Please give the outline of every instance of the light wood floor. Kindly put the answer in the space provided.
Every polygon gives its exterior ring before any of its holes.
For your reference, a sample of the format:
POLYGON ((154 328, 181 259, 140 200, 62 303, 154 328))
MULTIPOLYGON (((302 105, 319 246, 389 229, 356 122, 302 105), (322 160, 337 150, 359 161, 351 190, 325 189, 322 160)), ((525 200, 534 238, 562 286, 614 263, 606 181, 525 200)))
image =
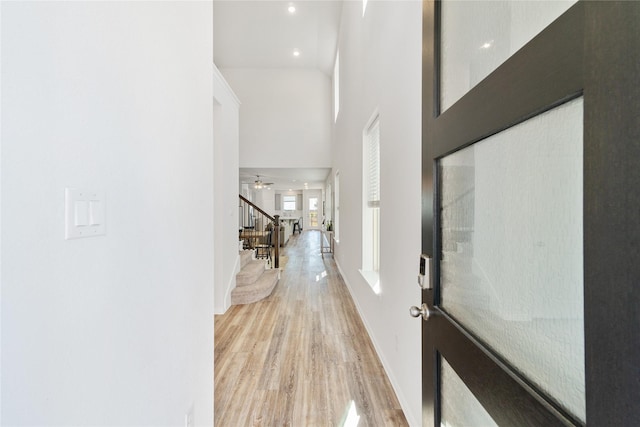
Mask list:
POLYGON ((319 232, 309 230, 292 238, 284 249, 284 256, 281 260, 282 277, 270 297, 257 303, 241 306, 233 306, 223 315, 215 316, 215 427, 256 426, 342 426, 350 406, 354 405, 360 419, 359 426, 407 426, 407 422, 352 300, 330 254, 320 255, 319 232))

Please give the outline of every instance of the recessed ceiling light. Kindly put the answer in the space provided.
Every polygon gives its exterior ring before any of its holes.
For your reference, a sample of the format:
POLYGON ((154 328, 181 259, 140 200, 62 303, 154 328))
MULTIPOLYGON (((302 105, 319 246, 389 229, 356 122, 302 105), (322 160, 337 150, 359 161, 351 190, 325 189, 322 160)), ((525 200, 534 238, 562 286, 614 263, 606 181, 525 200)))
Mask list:
POLYGON ((300 51, 298 49, 294 49, 293 54, 295 57, 299 57, 300 55, 300 51))
POLYGON ((291 5, 288 8, 288 12, 291 14, 295 13, 296 9, 295 6, 291 5))

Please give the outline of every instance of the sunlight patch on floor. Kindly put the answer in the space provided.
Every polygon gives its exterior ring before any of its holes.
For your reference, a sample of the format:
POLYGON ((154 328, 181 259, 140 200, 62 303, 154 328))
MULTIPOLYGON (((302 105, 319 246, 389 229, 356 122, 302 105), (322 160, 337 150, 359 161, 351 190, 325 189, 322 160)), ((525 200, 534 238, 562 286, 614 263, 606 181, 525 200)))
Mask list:
POLYGON ((344 420, 340 426, 343 427, 357 427, 360 419, 360 415, 358 415, 355 403, 356 402, 352 400, 349 405, 346 415, 344 418, 344 420))

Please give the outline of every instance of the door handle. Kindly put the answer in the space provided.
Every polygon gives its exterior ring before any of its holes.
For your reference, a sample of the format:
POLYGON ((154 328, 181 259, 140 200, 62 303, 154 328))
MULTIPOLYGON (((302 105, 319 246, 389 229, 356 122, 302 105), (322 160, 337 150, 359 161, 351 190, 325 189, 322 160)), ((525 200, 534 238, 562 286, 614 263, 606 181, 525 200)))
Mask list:
POLYGON ((425 321, 429 320, 430 317, 435 314, 433 311, 429 310, 429 309, 426 303, 423 303, 420 308, 415 306, 410 307, 410 315, 415 318, 420 317, 420 315, 423 319, 425 321))

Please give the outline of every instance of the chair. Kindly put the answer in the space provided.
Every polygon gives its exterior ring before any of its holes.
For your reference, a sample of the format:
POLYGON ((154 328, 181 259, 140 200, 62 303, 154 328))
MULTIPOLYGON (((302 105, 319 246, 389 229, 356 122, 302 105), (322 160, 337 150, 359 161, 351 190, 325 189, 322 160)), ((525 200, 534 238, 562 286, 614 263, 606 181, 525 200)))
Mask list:
POLYGON ((293 224, 293 229, 292 234, 295 234, 297 228, 299 234, 302 230, 302 225, 303 219, 301 216, 298 221, 293 224))
POLYGON ((266 238, 266 242, 257 244, 254 246, 255 250, 255 255, 256 259, 264 258, 271 262, 271 253, 272 239, 273 229, 269 229, 266 238))

